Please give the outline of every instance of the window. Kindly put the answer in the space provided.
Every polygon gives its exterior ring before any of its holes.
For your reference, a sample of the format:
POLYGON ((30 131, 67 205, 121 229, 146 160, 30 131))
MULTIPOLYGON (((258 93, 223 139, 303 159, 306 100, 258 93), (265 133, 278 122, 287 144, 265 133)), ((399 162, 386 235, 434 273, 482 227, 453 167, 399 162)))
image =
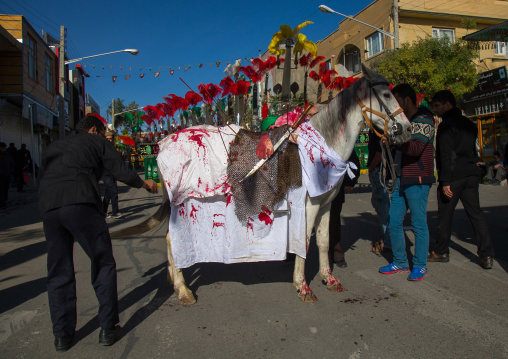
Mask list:
POLYGON ((329 61, 326 61, 326 65, 328 70, 330 70, 332 68, 331 64, 331 60, 327 60, 329 61))
POLYGON ((45 58, 45 62, 46 82, 46 90, 51 93, 53 93, 53 68, 51 59, 46 53, 45 58))
POLYGON ((433 28, 433 38, 440 39, 447 37, 452 43, 455 42, 454 30, 452 29, 433 28))
POLYGON ((37 72, 36 51, 36 47, 35 40, 29 36, 27 36, 28 61, 28 76, 32 79, 36 81, 37 79, 37 72))
POLYGON ((384 42, 383 35, 378 32, 366 38, 367 57, 370 57, 384 50, 384 42))
POLYGON ((495 55, 506 55, 506 44, 508 43, 502 42, 495 42, 495 55))

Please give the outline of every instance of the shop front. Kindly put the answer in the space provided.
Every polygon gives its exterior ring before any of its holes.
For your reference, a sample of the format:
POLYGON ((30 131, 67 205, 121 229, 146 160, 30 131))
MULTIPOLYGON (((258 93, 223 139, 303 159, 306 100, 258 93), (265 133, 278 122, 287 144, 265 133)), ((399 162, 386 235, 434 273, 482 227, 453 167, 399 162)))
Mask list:
POLYGON ((487 160, 491 160, 494 152, 498 151, 502 154, 508 141, 508 80, 506 67, 504 66, 481 74, 474 91, 464 97, 464 112, 478 127, 480 156, 487 160))

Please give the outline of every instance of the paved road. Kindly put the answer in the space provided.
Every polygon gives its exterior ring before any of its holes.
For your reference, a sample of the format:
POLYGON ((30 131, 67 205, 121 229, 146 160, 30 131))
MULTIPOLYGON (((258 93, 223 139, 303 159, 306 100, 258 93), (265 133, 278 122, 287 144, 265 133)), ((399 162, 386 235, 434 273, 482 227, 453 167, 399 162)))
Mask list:
MULTIPOLYGON (((494 269, 487 271, 478 267, 473 231, 460 204, 456 213, 450 263, 430 263, 428 277, 417 283, 406 281, 406 275, 381 275, 376 270, 390 259, 369 253, 370 242, 379 238, 376 218, 370 204, 370 188, 363 175, 355 192, 347 196, 343 214, 347 267, 333 270, 348 290, 343 293, 329 293, 319 280, 316 247, 311 245, 306 275, 319 301, 311 304, 300 303, 292 283, 292 262, 249 263, 228 265, 206 263, 187 268, 183 273, 199 301, 192 307, 182 307, 166 280, 165 228, 160 228, 145 236, 113 241, 118 271, 118 282, 123 338, 111 348, 98 346, 97 304, 90 282, 89 262, 79 246, 75 248, 75 264, 78 287, 78 323, 76 344, 61 358, 293 358, 508 358, 508 187, 481 186, 481 201, 494 237, 497 256, 494 269)), ((0 214, 0 358, 55 358, 45 285, 46 275, 46 250, 41 223, 37 213, 37 203, 30 199, 22 206, 0 214)), ((123 220, 108 220, 112 230, 138 222, 155 211, 161 197, 121 186, 120 209, 128 215, 123 220)), ((435 185, 432 190, 428 209, 431 239, 436 233, 435 185)), ((413 241, 412 231, 407 231, 408 241, 413 241)))

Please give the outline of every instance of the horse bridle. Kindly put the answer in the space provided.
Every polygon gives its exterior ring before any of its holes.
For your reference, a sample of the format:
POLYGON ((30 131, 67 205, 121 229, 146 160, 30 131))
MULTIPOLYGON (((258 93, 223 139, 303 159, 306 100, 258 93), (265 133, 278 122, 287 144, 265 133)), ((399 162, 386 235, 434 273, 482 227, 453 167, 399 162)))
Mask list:
POLYGON ((370 96, 370 107, 367 107, 360 99, 357 94, 355 95, 356 101, 360 106, 365 120, 370 129, 374 131, 378 137, 386 136, 388 132, 388 125, 391 118, 393 124, 391 130, 392 142, 395 142, 395 136, 402 134, 402 125, 396 121, 396 117, 404 110, 401 108, 397 109, 396 111, 392 113, 381 99, 374 86, 379 85, 384 85, 389 86, 389 83, 384 81, 375 82, 371 83, 371 82, 367 80, 370 88, 371 93, 374 93, 380 105, 386 112, 385 114, 376 110, 372 109, 372 96, 370 96), (375 128, 372 123, 372 114, 379 116, 385 120, 384 129, 384 133, 380 134, 375 128), (366 112, 370 112, 370 119, 366 112))

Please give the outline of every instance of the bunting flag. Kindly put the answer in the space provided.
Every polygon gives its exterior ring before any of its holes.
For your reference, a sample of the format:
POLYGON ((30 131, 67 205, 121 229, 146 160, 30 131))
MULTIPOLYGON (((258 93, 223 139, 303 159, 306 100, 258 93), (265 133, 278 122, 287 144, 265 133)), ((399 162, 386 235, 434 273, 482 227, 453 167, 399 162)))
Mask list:
POLYGON ((174 70, 171 70, 170 73, 172 76, 174 74, 174 70))
POLYGON ((219 66, 221 62, 219 61, 216 62, 216 67, 220 67, 219 66))
POLYGON ((160 73, 161 72, 155 72, 155 77, 158 77, 160 73))
POLYGON ((198 68, 202 68, 203 66, 203 64, 200 64, 198 68))
POLYGON ((187 66, 189 67, 184 68, 184 71, 188 71, 186 70, 190 69, 191 66, 187 66))
POLYGON ((145 77, 144 76, 144 73, 143 73, 138 76, 141 78, 145 77))
POLYGON ((128 80, 130 77, 130 75, 126 75, 125 78, 125 80, 128 80))
POLYGON ((117 78, 117 76, 112 76, 112 80, 114 84, 115 83, 117 78))

